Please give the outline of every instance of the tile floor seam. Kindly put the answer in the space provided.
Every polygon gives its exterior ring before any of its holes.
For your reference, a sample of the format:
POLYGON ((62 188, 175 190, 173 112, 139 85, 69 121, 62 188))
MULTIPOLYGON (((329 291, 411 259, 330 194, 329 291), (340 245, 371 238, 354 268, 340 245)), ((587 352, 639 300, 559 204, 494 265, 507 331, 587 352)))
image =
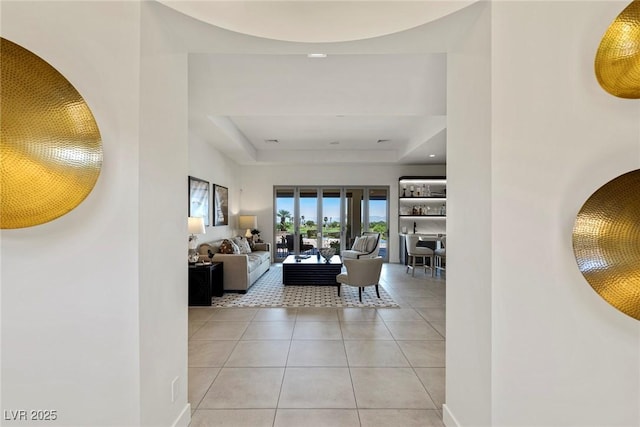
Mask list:
POLYGON ((421 385, 429 397, 433 405, 437 410, 438 406, 433 398, 431 394, 419 375, 418 374, 413 366, 411 366, 411 368, 414 374, 418 379, 421 385))
MULTIPOLYGON (((276 411, 274 415, 274 420, 273 422, 275 426, 275 422, 277 415, 277 411, 280 405, 280 400, 281 398, 284 385, 285 378, 287 373, 288 364, 288 360, 290 355, 293 338, 293 336, 292 336, 290 340, 289 341, 289 346, 286 359, 280 386, 278 394, 278 397, 276 401, 275 408, 276 411)), ((293 331, 292 330, 292 335, 293 335, 293 331)))
POLYGON ((206 321, 202 322, 202 325, 195 330, 192 334, 189 334, 188 340, 191 340, 191 336, 195 335, 206 323, 206 321))
MULTIPOLYGON (((352 389, 353 397, 354 395, 355 408, 358 412, 360 409, 354 383, 351 366, 348 366, 349 374, 352 389)), ((360 422, 360 418, 358 414, 358 418, 360 422)))
POLYGON ((235 343, 233 347, 227 356, 222 366, 223 367, 225 367, 226 364, 233 353, 237 347, 242 337, 246 332, 247 327, 243 332, 243 334, 236 340, 232 340, 230 341, 235 341, 235 343))
POLYGON ((296 309, 296 319, 293 323, 293 327, 291 330, 291 339, 289 339, 289 348, 287 351, 287 357, 284 363, 284 369, 282 372, 282 379, 280 382, 280 388, 278 391, 278 399, 276 399, 276 403, 275 412, 273 416, 273 425, 275 426, 277 415, 278 417, 278 410, 280 407, 280 399, 282 396, 282 390, 284 387, 284 380, 287 375, 287 369, 289 366, 289 357, 291 354, 291 347, 293 344, 293 335, 295 331, 296 324, 298 323, 298 314, 296 309))
POLYGON ((434 327, 431 322, 425 319, 425 320, 429 325, 432 328, 442 337, 442 340, 446 340, 446 338, 437 330, 438 329, 434 327))
MULTIPOLYGON (((226 357, 224 361, 218 369, 218 371, 209 385, 199 401, 197 407, 194 409, 198 410, 200 405, 211 388, 225 367, 225 366, 232 354, 240 340, 236 340, 234 345, 227 356, 226 357)), ((227 340, 230 341, 234 341, 232 340, 227 340)), ((214 341, 216 340, 211 340, 214 341)))
POLYGON ((198 410, 199 410, 199 407, 206 395, 209 391, 213 385, 213 384, 219 375, 222 370, 222 368, 219 368, 218 371, 198 402, 197 406, 193 409, 198 410))
MULTIPOLYGON (((394 338, 394 342, 398 347, 403 354, 404 357, 406 358, 410 368, 416 377, 419 381, 422 387, 425 391, 429 397, 430 400, 434 407, 434 409, 438 407, 436 403, 424 384, 422 380, 415 370, 415 368, 412 363, 408 356, 405 352, 402 347, 398 342, 399 340, 395 339, 395 335, 394 338)), ((426 341, 424 340, 416 340, 419 341, 426 341)))

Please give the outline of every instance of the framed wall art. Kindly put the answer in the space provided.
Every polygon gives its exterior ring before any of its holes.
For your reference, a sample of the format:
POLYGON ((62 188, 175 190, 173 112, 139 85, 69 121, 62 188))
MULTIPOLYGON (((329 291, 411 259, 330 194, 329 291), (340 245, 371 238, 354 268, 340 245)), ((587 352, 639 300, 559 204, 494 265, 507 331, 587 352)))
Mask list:
POLYGON ((204 218, 205 227, 210 225, 209 216, 209 182, 195 177, 189 176, 188 182, 189 188, 189 206, 188 217, 200 217, 204 218))
POLYGON ((228 188, 214 184, 214 201, 213 222, 214 226, 227 225, 229 224, 228 206, 228 188))

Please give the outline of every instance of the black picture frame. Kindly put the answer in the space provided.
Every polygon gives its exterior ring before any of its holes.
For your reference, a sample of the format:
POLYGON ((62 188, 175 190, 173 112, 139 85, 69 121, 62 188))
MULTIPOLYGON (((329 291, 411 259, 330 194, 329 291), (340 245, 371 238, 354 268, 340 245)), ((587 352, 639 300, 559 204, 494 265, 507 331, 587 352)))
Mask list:
POLYGON ((213 225, 218 226, 229 225, 228 202, 228 188, 226 187, 214 184, 214 198, 213 221, 213 225))
POLYGON ((191 217, 203 217, 204 219, 205 226, 210 226, 210 221, 209 208, 210 204, 209 191, 209 182, 195 177, 189 176, 188 179, 188 193, 189 197, 188 214, 191 217))

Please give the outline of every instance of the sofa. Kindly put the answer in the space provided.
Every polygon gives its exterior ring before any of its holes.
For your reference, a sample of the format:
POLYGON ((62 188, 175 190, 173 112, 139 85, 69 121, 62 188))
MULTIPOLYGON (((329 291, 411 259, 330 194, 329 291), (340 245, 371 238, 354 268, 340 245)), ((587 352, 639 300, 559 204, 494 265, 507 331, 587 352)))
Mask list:
POLYGON ((244 237, 236 237, 231 239, 221 239, 216 241, 203 243, 199 245, 197 250, 199 255, 200 261, 206 261, 219 262, 223 263, 223 272, 224 290, 230 292, 236 292, 245 293, 256 281, 260 277, 269 270, 272 263, 271 252, 271 248, 269 243, 255 243, 248 253, 220 253, 220 249, 225 241, 239 239, 244 239, 244 237))

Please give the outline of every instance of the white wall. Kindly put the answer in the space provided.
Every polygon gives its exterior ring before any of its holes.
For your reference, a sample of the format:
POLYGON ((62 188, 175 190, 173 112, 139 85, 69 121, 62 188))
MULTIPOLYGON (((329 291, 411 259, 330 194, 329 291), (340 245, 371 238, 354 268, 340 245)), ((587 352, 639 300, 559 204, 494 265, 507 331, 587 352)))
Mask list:
POLYGON ((594 75, 594 57, 600 40, 607 27, 629 2, 625 1, 495 2, 492 9, 492 205, 493 227, 492 257, 493 281, 492 316, 493 328, 492 387, 493 425, 498 426, 636 426, 640 425, 640 324, 611 307, 592 290, 578 271, 572 250, 571 236, 575 216, 586 199, 598 188, 614 177, 640 167, 640 102, 614 98, 600 88, 594 75))
MULTIPOLYGON (((240 167, 233 161, 222 154, 211 145, 191 133, 189 139, 189 175, 208 181, 210 185, 210 191, 213 192, 213 184, 219 185, 229 188, 229 226, 215 226, 211 223, 206 229, 206 234, 198 236, 198 243, 208 242, 235 235, 238 227, 237 216, 240 209, 240 186, 239 171, 243 172, 250 167, 244 166, 240 167)), ((210 193, 210 217, 213 210, 213 194, 210 193)), ((185 176, 185 189, 187 185, 185 176)))
POLYGON ((171 33, 151 13, 142 14, 138 2, 2 2, 2 35, 43 57, 71 81, 90 104, 102 134, 104 153, 103 171, 94 190, 78 208, 57 220, 32 228, 2 231, 2 409, 40 408, 58 410, 58 420, 51 425, 169 425, 175 422, 186 425, 190 416, 187 401, 187 274, 186 267, 187 85, 186 53, 171 44, 171 33), (174 403, 171 394, 171 380, 179 378, 174 403))
POLYGON ((491 379, 492 347, 491 312, 492 283, 491 264, 492 258, 491 235, 492 231, 491 210, 491 75, 490 50, 491 11, 490 2, 473 6, 481 10, 478 18, 448 54, 447 95, 448 105, 447 158, 448 194, 447 207, 447 256, 446 404, 442 411, 447 426, 491 426, 491 379))
POLYGON ((187 57, 183 47, 177 42, 171 28, 155 15, 155 9, 147 3, 142 3, 141 26, 140 159, 140 279, 139 284, 140 302, 139 327, 140 333, 141 425, 150 426, 171 425, 176 419, 178 424, 186 425, 190 418, 190 408, 187 402, 188 394, 187 353, 188 275, 186 260, 188 245, 187 230, 188 110, 188 80, 187 57), (172 397, 172 383, 175 379, 176 386, 172 397))
POLYGON ((390 262, 399 262, 398 239, 393 237, 398 235, 398 180, 400 176, 407 175, 427 176, 432 175, 436 176, 445 175, 445 166, 441 165, 418 166, 404 165, 391 166, 373 165, 343 165, 339 166, 323 165, 303 165, 291 166, 276 165, 272 166, 243 166, 240 177, 240 204, 242 213, 258 215, 258 227, 261 231, 262 239, 273 244, 274 240, 273 229, 274 214, 273 209, 273 185, 333 185, 390 186, 390 193, 389 250, 390 262))
POLYGON ((139 5, 134 2, 14 2, 2 1, 2 35, 39 55, 64 75, 84 97, 96 118, 103 140, 104 164, 95 188, 85 201, 69 214, 37 227, 1 231, 2 327, 2 409, 49 409, 58 411, 58 420, 47 425, 83 426, 92 425, 137 425, 140 417, 140 371, 138 322, 139 226, 138 173, 139 73, 139 5))

